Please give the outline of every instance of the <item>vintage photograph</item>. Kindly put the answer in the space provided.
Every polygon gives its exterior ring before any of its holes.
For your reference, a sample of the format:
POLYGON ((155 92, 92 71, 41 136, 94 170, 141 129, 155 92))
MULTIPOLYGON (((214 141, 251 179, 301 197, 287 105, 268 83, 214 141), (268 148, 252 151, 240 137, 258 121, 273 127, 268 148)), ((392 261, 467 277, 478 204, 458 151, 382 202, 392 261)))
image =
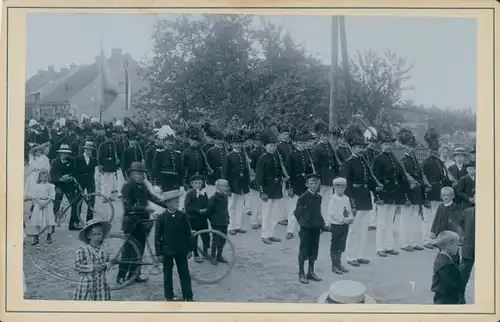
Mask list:
POLYGON ((161 301, 370 304, 474 304, 477 70, 477 20, 466 18, 408 16, 312 15, 80 13, 76 12, 28 13, 26 17, 26 55, 24 167, 24 189, 23 298, 31 300, 107 301, 161 301))

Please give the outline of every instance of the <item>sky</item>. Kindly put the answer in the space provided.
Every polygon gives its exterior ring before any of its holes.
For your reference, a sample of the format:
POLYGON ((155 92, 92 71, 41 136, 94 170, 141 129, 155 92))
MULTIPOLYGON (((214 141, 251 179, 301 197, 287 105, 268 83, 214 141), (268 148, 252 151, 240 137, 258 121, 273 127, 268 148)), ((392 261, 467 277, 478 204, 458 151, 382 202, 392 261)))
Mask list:
MULTIPOLYGON (((477 24, 475 19, 465 18, 409 17, 386 16, 346 16, 347 45, 349 56, 354 56, 357 51, 363 52, 370 49, 380 54, 389 49, 408 59, 414 66, 409 75, 411 79, 406 83, 414 89, 404 93, 403 98, 425 106, 435 105, 446 108, 467 108, 476 109, 477 49, 477 24)), ((120 48, 137 60, 145 60, 152 47, 151 36, 154 24, 160 19, 175 19, 175 15, 133 14, 34 13, 29 13, 27 19, 27 45, 26 78, 34 75, 37 71, 53 64, 57 70, 72 63, 81 64, 94 62, 95 56, 100 54, 100 41, 108 57, 112 48, 120 48)), ((266 16, 270 21, 282 24, 296 42, 304 45, 307 51, 329 64, 331 52, 330 45, 331 18, 329 16, 284 15, 280 16, 266 16)))

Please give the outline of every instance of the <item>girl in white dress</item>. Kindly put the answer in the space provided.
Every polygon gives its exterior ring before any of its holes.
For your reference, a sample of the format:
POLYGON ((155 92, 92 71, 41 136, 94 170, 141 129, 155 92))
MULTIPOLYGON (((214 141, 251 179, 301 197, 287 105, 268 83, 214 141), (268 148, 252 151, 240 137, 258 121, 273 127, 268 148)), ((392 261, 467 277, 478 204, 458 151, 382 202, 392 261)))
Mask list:
POLYGON ((31 188, 36 184, 39 172, 42 170, 50 171, 50 162, 48 158, 44 153, 45 149, 49 144, 43 144, 33 147, 29 152, 29 160, 28 173, 25 185, 24 195, 29 197, 31 188))
MULTIPOLYGON (((53 209, 53 202, 55 198, 55 186, 48 182, 49 176, 49 172, 43 168, 38 174, 37 182, 33 186, 29 196, 34 200, 34 207, 31 219, 31 226, 35 227, 38 234, 42 233, 42 229, 48 228, 47 231, 47 237, 46 241, 48 244, 52 243, 51 235, 55 226, 55 219, 53 209)), ((39 242, 39 235, 36 235, 33 240, 32 245, 37 245, 39 242)))

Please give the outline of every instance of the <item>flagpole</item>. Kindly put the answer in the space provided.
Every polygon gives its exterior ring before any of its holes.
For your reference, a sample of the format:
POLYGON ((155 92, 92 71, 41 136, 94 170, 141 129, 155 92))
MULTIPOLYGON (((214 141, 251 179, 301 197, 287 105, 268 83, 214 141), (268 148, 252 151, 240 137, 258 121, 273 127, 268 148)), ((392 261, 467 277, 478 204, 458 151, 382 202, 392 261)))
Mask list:
POLYGON ((338 120, 338 114, 335 107, 335 101, 337 93, 337 78, 338 56, 338 16, 332 16, 331 25, 331 57, 330 80, 330 91, 329 114, 329 123, 330 131, 335 125, 338 120))
POLYGON ((345 19, 344 15, 339 17, 340 40, 342 60, 343 69, 344 73, 345 90, 346 102, 346 112, 348 117, 354 114, 355 111, 351 110, 352 108, 350 100, 350 82, 349 61, 347 43, 346 30, 345 23, 345 19))

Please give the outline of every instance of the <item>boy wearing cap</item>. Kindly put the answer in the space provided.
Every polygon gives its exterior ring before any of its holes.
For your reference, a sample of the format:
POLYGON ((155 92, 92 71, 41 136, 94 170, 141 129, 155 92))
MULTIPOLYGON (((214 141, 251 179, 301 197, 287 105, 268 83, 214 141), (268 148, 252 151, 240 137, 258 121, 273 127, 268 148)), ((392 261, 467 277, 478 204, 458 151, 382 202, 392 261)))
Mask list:
POLYGON ((323 280, 317 276, 314 271, 314 263, 317 259, 319 248, 319 242, 321 231, 324 227, 325 223, 321 214, 321 203, 322 199, 320 194, 318 193, 320 185, 320 176, 316 174, 309 174, 306 179, 307 190, 301 194, 297 201, 294 215, 300 226, 299 236, 300 240, 298 260, 299 264, 299 281, 304 284, 308 284, 308 280, 317 281, 323 280), (308 272, 305 276, 304 269, 304 264, 307 259, 308 263, 308 272))
POLYGON ((331 223, 330 228, 331 233, 330 254, 332 265, 332 272, 339 274, 347 273, 349 271, 341 265, 342 258, 342 254, 345 250, 348 233, 350 224, 352 224, 354 218, 352 212, 350 199, 344 194, 347 182, 345 178, 339 177, 333 180, 333 184, 335 191, 329 202, 328 209, 329 222, 331 223))
POLYGON ((174 301, 173 282, 173 268, 174 260, 177 267, 184 302, 185 301, 193 301, 193 295, 189 267, 187 259, 191 257, 193 248, 193 243, 190 224, 186 214, 178 210, 179 206, 179 199, 180 195, 179 191, 169 191, 164 196, 164 202, 166 206, 166 211, 159 215, 156 220, 155 231, 155 251, 159 261, 163 262, 164 288, 164 295, 167 301, 174 301))
POLYGON ((461 208, 466 209, 475 206, 475 188, 476 184, 475 179, 476 175, 475 162, 471 160, 465 167, 468 174, 459 179, 459 184, 457 188, 457 198, 461 203, 461 208))
MULTIPOLYGON (((95 192, 95 174, 97 165, 97 161, 92 155, 95 149, 93 142, 87 141, 83 146, 83 153, 75 159, 76 167, 78 171, 76 175, 76 179, 86 193, 90 194, 95 192)), ((93 219, 93 214, 92 210, 95 202, 95 196, 92 196, 90 201, 88 203, 86 221, 93 219)), ((81 208, 77 211, 80 212, 81 208)))
MULTIPOLYGON (((193 230, 198 231, 208 229, 207 213, 208 201, 207 193, 202 189, 203 183, 203 178, 199 175, 195 175, 191 178, 190 183, 192 188, 185 194, 185 210, 187 214, 193 230)), ((207 234, 202 234, 201 237, 203 245, 203 256, 207 256, 210 243, 210 236, 207 234)), ((195 262, 200 263, 204 260, 199 257, 197 246, 193 248, 195 262)), ((197 245, 197 236, 194 241, 194 245, 197 245)))
MULTIPOLYGON (((230 220, 228 208, 228 194, 230 189, 229 184, 225 179, 219 179, 215 182, 216 192, 208 200, 206 215, 210 222, 211 228, 227 235, 228 227, 230 220)), ((226 241, 215 234, 212 243, 210 260, 213 265, 217 265, 217 262, 226 263, 228 262, 222 255, 224 245, 226 241)))

